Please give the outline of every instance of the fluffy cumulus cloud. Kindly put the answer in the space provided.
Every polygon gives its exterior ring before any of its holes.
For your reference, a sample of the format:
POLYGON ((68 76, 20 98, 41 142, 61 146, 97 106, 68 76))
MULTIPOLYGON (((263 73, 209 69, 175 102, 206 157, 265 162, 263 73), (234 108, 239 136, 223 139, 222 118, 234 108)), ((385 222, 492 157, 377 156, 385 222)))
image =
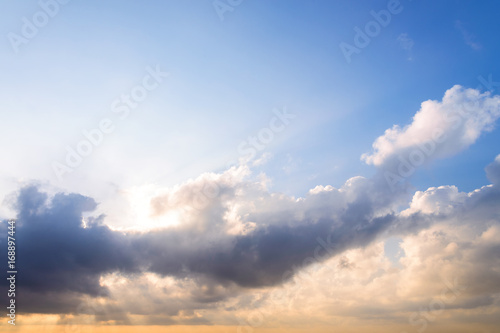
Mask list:
POLYGON ((396 125, 385 131, 384 135, 377 138, 373 144, 373 152, 365 154, 361 157, 366 163, 390 168, 404 161, 408 162, 414 166, 418 166, 436 159, 451 156, 467 148, 475 142, 483 132, 491 131, 496 121, 500 116, 500 96, 491 96, 489 92, 482 93, 475 89, 467 89, 456 84, 444 94, 442 101, 429 100, 422 103, 420 109, 415 115, 411 124, 404 127, 396 125))
POLYGON ((421 212, 427 214, 446 214, 450 212, 458 205, 462 205, 467 198, 467 194, 459 192, 458 188, 454 186, 441 186, 436 188, 432 187, 425 191, 417 191, 414 196, 409 208, 402 213, 405 214, 410 214, 414 212, 421 212))
MULTIPOLYGON (((372 241, 377 235, 388 227, 393 219, 392 212, 387 209, 383 198, 385 194, 378 191, 373 181, 360 177, 350 179, 341 189, 317 189, 304 198, 295 198, 267 191, 262 181, 240 180, 230 183, 228 174, 241 172, 237 167, 219 175, 203 176, 176 189, 172 192, 152 199, 156 207, 164 200, 176 203, 170 208, 180 211, 181 225, 164 230, 148 233, 135 238, 136 248, 148 251, 149 271, 165 275, 183 276, 191 274, 200 274, 221 283, 234 284, 246 288, 278 285, 291 276, 286 275, 295 265, 301 265, 304 260, 320 252, 325 257, 348 248, 364 246, 372 241), (324 238, 327 250, 321 248, 318 238, 324 238), (208 188, 219 195, 208 195, 203 191, 208 188), (203 206, 193 207, 193 203, 203 202, 203 206)), ((162 205, 163 213, 167 213, 169 208, 162 205)))
MULTIPOLYGON (((308 323, 338 327, 347 331, 347 327, 380 331, 389 323, 405 330, 441 331, 438 322, 454 329, 473 330, 479 319, 484 330, 498 325, 500 302, 499 273, 500 243, 500 156, 485 168, 491 183, 469 193, 462 192, 454 185, 439 186, 411 193, 405 188, 391 189, 383 177, 353 177, 340 187, 318 186, 299 198, 269 191, 266 176, 254 175, 248 166, 233 167, 221 173, 207 173, 174 187, 162 190, 147 199, 149 216, 176 222, 152 229, 114 229, 107 225, 105 216, 92 216, 98 204, 92 199, 78 194, 58 193, 49 196, 41 187, 29 186, 18 191, 11 205, 17 212, 18 257, 24 272, 19 275, 19 300, 25 313, 62 314, 58 323, 67 324, 75 320, 119 324, 215 324, 236 325, 243 329, 292 325, 299 327, 304 324, 295 318, 308 318, 308 323), (386 238, 400 238, 398 262, 391 261, 384 249, 386 238), (463 320, 468 323, 464 326, 452 324, 463 320)), ((403 129, 395 127, 375 141, 373 154, 363 156, 367 162, 380 166, 393 163, 397 156, 434 141, 434 156, 441 157, 455 153, 471 145, 481 133, 491 128, 498 116, 499 98, 456 86, 446 92, 442 102, 428 101, 423 103, 412 124, 403 129)), ((3 220, 0 226, 2 247, 8 226, 3 220)))
POLYGON ((384 249, 385 236, 362 248, 351 249, 335 255, 324 262, 307 268, 282 287, 264 291, 256 296, 256 301, 264 298, 263 305, 256 306, 249 304, 242 316, 247 326, 254 327, 256 317, 261 317, 264 325, 278 325, 277 320, 301 326, 299 318, 308 317, 308 323, 328 323, 341 332, 359 331, 384 332, 390 326, 390 331, 463 332, 496 330, 500 322, 500 287, 497 282, 500 278, 499 266, 500 250, 500 188, 495 185, 488 185, 469 193, 461 192, 454 186, 444 186, 415 193, 409 204, 409 208, 396 214, 394 222, 384 235, 401 237, 400 249, 403 254, 396 264, 388 259, 384 249))

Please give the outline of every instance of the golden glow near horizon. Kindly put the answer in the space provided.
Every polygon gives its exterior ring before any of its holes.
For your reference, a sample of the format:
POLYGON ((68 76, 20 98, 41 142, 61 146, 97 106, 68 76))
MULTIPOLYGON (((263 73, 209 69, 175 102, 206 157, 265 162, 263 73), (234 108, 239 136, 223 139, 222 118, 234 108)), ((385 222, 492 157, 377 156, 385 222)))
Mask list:
MULTIPOLYGON (((395 266, 384 254, 384 242, 378 242, 364 249, 349 250, 321 264, 314 265, 304 270, 283 286, 254 290, 251 297, 256 301, 262 300, 258 308, 241 305, 243 299, 234 298, 223 301, 214 307, 189 311, 181 311, 176 314, 164 316, 171 302, 189 302, 195 290, 202 290, 206 287, 193 281, 180 280, 149 273, 134 277, 130 277, 114 274, 101 278, 101 285, 109 288, 111 299, 88 299, 80 309, 87 314, 75 315, 20 315, 17 319, 18 325, 15 329, 21 332, 114 332, 198 332, 312 332, 326 332, 333 329, 337 332, 411 332, 421 328, 428 332, 466 332, 480 329, 486 332, 492 327, 490 323, 473 322, 457 325, 462 318, 473 318, 480 314, 481 309, 468 309, 460 306, 472 298, 470 280, 456 278, 462 274, 462 268, 449 260, 458 256, 471 256, 500 239, 500 229, 494 226, 473 239, 474 248, 460 250, 455 242, 443 242, 442 229, 435 227, 419 234, 406 237, 401 245, 406 255, 400 259, 401 265, 395 266), (120 325, 121 317, 113 319, 113 305, 129 306, 128 325, 120 325), (169 325, 168 320, 195 322, 197 318, 226 323, 225 325, 169 325), (99 315, 107 315, 109 319, 96 324, 99 315), (166 326, 155 326, 150 319, 161 321, 166 326), (411 310, 410 304, 420 304, 419 310, 411 310), (235 321, 241 324, 235 325, 230 323, 235 321)), ((5 330, 11 330, 4 319, 1 326, 5 330)), ((499 310, 491 307, 492 316, 499 310)))

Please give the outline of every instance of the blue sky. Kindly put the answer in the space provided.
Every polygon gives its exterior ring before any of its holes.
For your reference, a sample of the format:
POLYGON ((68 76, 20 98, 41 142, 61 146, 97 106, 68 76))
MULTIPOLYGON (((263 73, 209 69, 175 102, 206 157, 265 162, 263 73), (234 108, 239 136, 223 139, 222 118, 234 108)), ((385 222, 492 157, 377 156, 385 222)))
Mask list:
MULTIPOLYGON (((18 189, 35 184, 46 193, 76 193, 96 199, 95 215, 106 214, 106 224, 114 228, 148 229, 182 224, 182 208, 161 220, 166 203, 176 199, 180 208, 190 189, 212 183, 250 191, 245 204, 233 203, 235 208, 222 216, 240 216, 228 233, 242 233, 259 228, 259 219, 306 215, 318 204, 325 213, 335 208, 321 206, 311 195, 348 196, 349 191, 372 191, 388 201, 377 217, 393 210, 402 219, 416 212, 440 212, 441 195, 428 188, 450 185, 443 190, 450 202, 462 202, 465 195, 494 182, 484 171, 499 154, 500 131, 496 129, 495 96, 500 94, 500 45, 498 41, 500 3, 493 1, 439 1, 405 0, 375 1, 219 0, 231 9, 220 14, 211 0, 183 0, 140 2, 126 1, 29 1, 0 3, 0 62, 2 77, 0 85, 0 146, 4 159, 0 166, 0 219, 19 214, 19 206, 9 205, 18 198, 29 197, 18 189), (395 161, 428 139, 430 129, 441 126, 438 117, 460 107, 468 97, 485 103, 464 118, 464 133, 449 132, 452 138, 404 181, 408 190, 398 198, 363 183, 378 179, 379 173, 396 168, 395 161), (68 147, 75 150, 85 137, 81 131, 93 131, 107 118, 114 127, 71 172, 58 177, 53 164, 64 165, 68 147), (373 13, 389 12, 390 8, 397 8, 363 48, 346 58, 341 43, 356 46, 357 27, 363 31, 375 20, 373 13), (143 88, 145 81, 155 85, 123 120, 115 106, 124 107, 123 96, 143 88), (242 152, 249 142, 271 128, 271 137, 250 161, 242 152), (26 36, 26 22, 31 25, 47 3, 54 13, 33 36, 26 36), (250 208, 282 195, 283 201, 256 213, 250 208), (395 124, 401 126, 392 145, 384 141, 395 124), (298 198, 304 201, 304 211, 298 212, 288 206, 298 198), (283 113, 291 115, 279 130, 273 129, 283 113), (420 110, 424 121, 409 127, 420 110), (420 106, 427 100, 439 101, 438 106, 420 106), (448 91, 452 99, 446 104, 443 97, 448 91), (477 96, 467 87, 489 95, 477 96), (255 184, 246 183, 247 171, 255 184), (18 45, 12 38, 26 38, 18 45), (434 206, 426 200, 427 196, 435 199, 434 206), (255 221, 244 220, 255 213, 255 221)), ((406 246, 408 253, 415 243, 387 227, 393 253, 406 246)), ((80 212, 85 219, 95 213, 80 212)), ((222 317, 213 322, 227 323, 222 317)))
MULTIPOLYGON (((445 90, 456 84, 474 88, 480 85, 478 77, 498 74, 498 44, 494 35, 499 23, 494 18, 494 3, 401 1, 401 9, 360 54, 353 54, 351 63, 347 64, 339 47, 340 42, 353 43, 355 26, 364 27, 372 18, 369 12, 387 9, 387 3, 382 1, 351 4, 345 1, 310 4, 298 1, 256 2, 244 1, 232 11, 225 12, 221 22, 211 2, 189 1, 174 1, 149 5, 117 2, 100 3, 71 1, 31 40, 15 54, 6 37, 1 55, 4 78, 3 99, 11 110, 4 126, 15 127, 18 134, 31 126, 38 127, 30 131, 44 135, 53 160, 64 153, 64 145, 77 141, 80 128, 90 127, 109 112, 109 103, 141 78, 145 67, 157 64, 171 75, 113 136, 130 138, 128 154, 143 162, 159 159, 180 168, 193 170, 177 176, 173 169, 162 180, 168 184, 177 182, 207 169, 216 170, 235 157, 235 145, 266 124, 273 108, 286 107, 298 116, 296 123, 266 150, 275 154, 274 161, 264 169, 275 181, 276 190, 298 195, 319 184, 340 185, 345 179, 358 174, 368 175, 373 171, 358 160, 359 156, 370 149, 371 142, 393 124, 407 125, 423 100, 440 98, 445 90), (190 133, 197 144, 184 147, 182 155, 171 145, 162 150, 146 148, 164 144, 174 132, 190 133), (279 170, 290 160, 294 161, 294 184, 289 183, 279 170), (413 41, 412 51, 405 51, 397 40, 402 33, 413 41), (471 48, 464 34, 480 47, 471 48)), ((495 156, 494 143, 498 141, 498 134, 490 133, 481 138, 480 152, 468 150, 446 163, 435 162, 430 170, 422 170, 416 175, 415 186, 425 188, 437 178, 447 183, 451 181, 467 191, 486 182, 481 168, 495 156)), ((2 31, 20 33, 23 18, 41 9, 35 1, 5 5, 2 31)), ((141 164, 132 162, 130 172, 137 172, 141 164)))

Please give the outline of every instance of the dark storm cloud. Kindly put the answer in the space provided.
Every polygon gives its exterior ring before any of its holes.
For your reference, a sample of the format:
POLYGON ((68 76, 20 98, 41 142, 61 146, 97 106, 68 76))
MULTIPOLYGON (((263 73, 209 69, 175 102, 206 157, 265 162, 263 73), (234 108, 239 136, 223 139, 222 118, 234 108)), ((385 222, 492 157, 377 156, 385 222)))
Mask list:
MULTIPOLYGON (((128 233, 112 230, 104 224, 104 216, 82 220, 82 214, 92 212, 97 206, 93 199, 81 195, 59 193, 51 197, 32 186, 19 191, 14 207, 17 211, 17 253, 19 298, 25 312, 51 313, 76 312, 82 296, 109 297, 108 289, 100 284, 100 279, 104 274, 116 272, 131 276, 145 272, 153 272, 163 276, 191 279, 198 286, 186 291, 191 303, 202 306, 221 301, 240 292, 244 289, 279 285, 310 264, 323 261, 346 250, 366 246, 383 234, 415 233, 438 221, 460 215, 462 220, 487 220, 496 219, 500 192, 497 185, 486 187, 468 196, 465 202, 444 215, 427 214, 417 210, 409 215, 394 214, 395 205, 401 205, 401 193, 390 191, 380 176, 371 180, 360 177, 351 178, 341 189, 318 187, 300 200, 281 195, 274 195, 245 181, 213 180, 224 184, 230 194, 212 197, 203 209, 189 210, 180 226, 141 233, 128 233), (242 233, 230 233, 232 225, 225 215, 237 203, 244 208, 245 220, 252 221, 254 227, 242 233), (246 206, 256 208, 248 211, 246 206)), ((202 179, 180 187, 179 192, 172 194, 178 208, 191 201, 190 194, 191 188, 198 188, 206 180, 202 179)), ((5 222, 0 224, 0 247, 5 248, 7 226, 5 222)), ((486 170, 494 182, 498 163, 496 162, 486 170)), ((448 186, 438 192, 433 190, 425 194, 433 202, 432 196, 453 189, 448 186)), ((487 253, 499 253, 496 247, 487 253)), ((157 203, 163 197, 157 197, 152 200, 157 203)), ((1 283, 6 286, 5 278, 1 283)))
MULTIPOLYGON (((131 276, 145 272, 187 279, 195 283, 185 291, 188 299, 169 307, 169 315, 176 315, 180 309, 206 307, 240 293, 245 289, 279 285, 313 262, 320 262, 346 250, 366 246, 383 234, 396 234, 415 233, 435 223, 458 217, 457 223, 472 223, 478 227, 478 232, 485 229, 483 224, 498 218, 498 205, 500 194, 496 180, 498 161, 486 168, 488 175, 495 185, 482 188, 468 195, 463 203, 442 214, 427 214, 417 209, 410 214, 394 214, 394 203, 400 203, 400 193, 394 193, 381 184, 382 179, 370 180, 358 177, 350 180, 341 189, 319 188, 299 200, 280 195, 271 195, 264 190, 256 193, 245 183, 240 181, 227 185, 233 195, 213 197, 204 209, 191 211, 178 227, 139 233, 126 233, 112 230, 104 224, 104 217, 86 218, 82 223, 82 215, 91 213, 97 206, 93 199, 81 195, 60 193, 50 197, 34 186, 20 189, 14 207, 17 211, 17 229, 18 299, 25 313, 82 313, 81 306, 85 297, 109 297, 108 289, 100 284, 100 279, 104 274, 116 272, 131 276), (255 224, 254 228, 242 234, 228 234, 228 221, 224 216, 243 187, 250 195, 236 198, 238 202, 264 205, 244 216, 255 224)), ((126 323, 126 311, 105 309, 93 312, 104 321, 111 316, 126 323)), ((445 187, 439 191, 431 190, 422 194, 431 204, 443 199, 443 192, 455 193, 452 187, 445 187)), ((498 258, 498 246, 488 246, 480 251, 483 258, 498 258)), ((6 249, 7 225, 4 220, 0 225, 0 248, 6 249)), ((182 197, 177 203, 190 202, 187 189, 181 191, 182 197)), ((483 274, 493 286, 498 276, 483 274)), ((0 283, 6 288, 6 280, 0 283)))
MULTIPOLYGON (((367 245, 392 222, 393 215, 373 218, 373 203, 365 196, 348 204, 345 210, 335 217, 286 221, 276 224, 268 224, 263 221, 252 231, 245 235, 229 235, 222 232, 215 237, 210 237, 196 229, 182 228, 127 234, 112 230, 103 223, 103 217, 85 219, 86 225, 82 224, 82 214, 94 210, 97 206, 93 199, 76 194, 57 194, 51 198, 34 187, 20 189, 15 206, 18 211, 17 220, 17 250, 19 299, 24 305, 23 310, 27 312, 58 313, 73 312, 79 297, 85 295, 107 297, 108 290, 99 283, 100 277, 106 273, 117 272, 131 274, 149 271, 165 276, 186 277, 202 277, 207 285, 237 286, 241 288, 269 286, 279 284, 294 274, 286 273, 304 266, 304 259, 315 257, 315 250, 321 252, 321 260, 349 248, 367 245), (328 244, 328 249, 321 247, 318 238, 328 244)), ((212 293, 209 288, 205 294, 193 295, 199 303, 218 301, 228 296, 227 294, 212 293)), ((6 238, 6 223, 2 223, 2 243, 6 238)), ((222 221, 210 221, 215 226, 222 221)), ((210 215, 214 220, 218 216, 210 215)))
MULTIPOLYGON (((39 192, 36 187, 27 187, 20 191, 15 205, 18 211, 16 232, 17 266, 19 273, 17 277, 19 301, 23 303, 23 311, 34 312, 54 312, 69 311, 77 301, 75 295, 82 294, 93 296, 106 296, 106 289, 100 286, 99 279, 102 274, 118 270, 126 272, 133 272, 137 266, 126 237, 122 234, 113 231, 101 223, 101 218, 89 220, 87 229, 82 226, 82 212, 95 210, 96 204, 94 200, 77 194, 56 194, 49 202, 47 194, 39 192)), ((6 225, 2 222, 2 243, 6 238, 6 225)), ((5 285, 4 279, 1 284, 5 285)))
POLYGON ((283 226, 272 226, 260 228, 245 236, 238 236, 234 239, 233 244, 229 251, 219 248, 216 244, 208 248, 204 247, 199 250, 190 249, 191 245, 184 249, 180 244, 185 242, 174 242, 175 246, 167 245, 169 242, 162 244, 161 240, 172 240, 176 236, 170 232, 160 232, 146 234, 138 240, 139 247, 144 249, 149 246, 149 255, 146 260, 151 263, 149 270, 156 273, 181 277, 194 273, 206 275, 221 283, 235 283, 243 287, 257 287, 277 285, 292 276, 285 274, 294 268, 302 267, 307 258, 324 258, 341 252, 345 249, 367 245, 394 220, 392 216, 363 221, 336 229, 332 228, 333 220, 322 220, 313 224, 295 227, 283 226), (318 242, 319 237, 328 245, 328 251, 318 242), (169 248, 172 253, 167 255, 161 254, 169 248), (320 250, 321 256, 314 255, 316 250, 320 250))

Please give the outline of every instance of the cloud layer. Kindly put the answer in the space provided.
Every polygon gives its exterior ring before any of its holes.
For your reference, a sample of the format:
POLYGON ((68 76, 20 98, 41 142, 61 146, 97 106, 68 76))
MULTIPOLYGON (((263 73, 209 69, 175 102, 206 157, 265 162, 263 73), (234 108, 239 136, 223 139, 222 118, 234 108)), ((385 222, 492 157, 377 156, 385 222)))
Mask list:
POLYGON ((19 257, 25 267, 19 281, 20 287, 31 298, 41 298, 39 302, 31 302, 30 312, 71 312, 71 303, 76 294, 96 297, 108 297, 108 289, 101 284, 100 277, 113 272, 129 275, 150 272, 179 279, 194 278, 202 280, 209 288, 197 295, 197 301, 208 302, 227 297, 227 291, 278 285, 288 281, 301 268, 328 258, 347 249, 366 246, 391 225, 394 218, 381 201, 373 181, 360 177, 350 179, 341 189, 317 187, 304 198, 297 199, 279 194, 269 193, 261 182, 246 180, 238 176, 245 167, 231 169, 222 174, 204 175, 179 187, 174 192, 151 199, 156 214, 166 214, 170 208, 178 211, 182 223, 174 227, 144 232, 124 232, 111 229, 104 224, 104 216, 83 218, 97 206, 93 199, 79 195, 58 193, 51 198, 34 186, 19 190, 15 206, 18 211, 19 257), (199 190, 209 186, 218 189, 218 195, 206 199, 202 207, 192 207, 199 190), (163 200, 175 202, 175 206, 160 205, 163 200), (163 209, 158 213, 158 205, 163 209))
MULTIPOLYGON (((19 300, 25 313, 70 313, 108 323, 133 324, 200 324, 221 323, 255 327, 255 310, 271 325, 279 310, 281 319, 293 322, 295 317, 306 316, 318 322, 334 323, 341 318, 357 317, 357 324, 366 325, 376 318, 419 327, 430 326, 434 321, 417 310, 440 300, 441 312, 447 309, 450 317, 471 316, 479 309, 487 308, 491 316, 484 319, 495 324, 494 315, 499 313, 498 262, 500 255, 500 154, 485 170, 492 183, 469 193, 462 192, 454 185, 442 185, 412 194, 405 189, 390 188, 385 180, 377 174, 374 178, 352 177, 340 187, 317 186, 301 199, 269 191, 265 175, 254 176, 248 166, 233 167, 221 173, 207 173, 148 198, 150 215, 155 218, 168 217, 177 221, 156 229, 141 230, 140 222, 135 230, 113 229, 107 225, 105 216, 92 216, 98 204, 93 199, 78 194, 58 193, 49 196, 41 187, 29 186, 18 191, 12 204, 17 213, 17 237, 18 258, 23 274, 19 274, 19 300), (399 237, 401 257, 393 264, 384 251, 384 240, 389 237, 399 237), (448 289, 443 299, 442 288, 448 289)), ((446 92, 442 102, 426 101, 407 128, 391 128, 374 142, 374 153, 363 157, 367 162, 380 167, 394 166, 402 154, 411 159, 412 151, 435 144, 430 158, 446 157, 467 148, 484 132, 490 130, 499 116, 500 97, 456 86, 446 92)), ((4 220, 0 225, 1 245, 6 238, 7 226, 4 220)))

